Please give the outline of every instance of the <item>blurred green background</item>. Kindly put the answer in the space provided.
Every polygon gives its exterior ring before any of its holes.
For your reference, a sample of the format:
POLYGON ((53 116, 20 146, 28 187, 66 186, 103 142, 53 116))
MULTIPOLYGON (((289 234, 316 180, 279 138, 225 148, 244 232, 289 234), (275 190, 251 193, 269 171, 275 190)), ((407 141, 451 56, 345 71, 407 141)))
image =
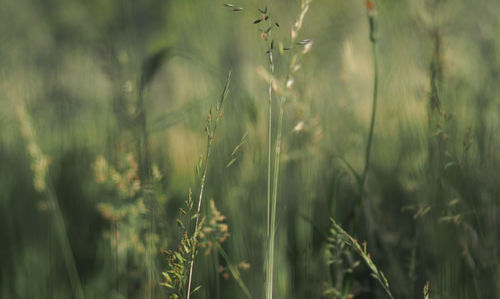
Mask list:
MULTIPOLYGON (((75 298, 79 284, 86 298, 168 298, 168 289, 159 285, 167 263, 160 249, 176 249, 180 236, 175 220, 191 186, 196 199, 200 185, 195 166, 205 151, 204 121, 211 105, 217 102, 228 71, 232 69, 232 81, 209 164, 203 213, 209 213, 209 199, 213 198, 219 211, 227 217, 230 236, 222 245, 235 264, 246 261, 251 267, 240 275, 254 297, 263 298, 266 243, 267 85, 261 67, 267 68, 266 44, 253 21, 261 16, 257 9, 267 7, 279 25, 272 37, 288 46, 290 29, 300 10, 300 0, 234 1, 245 10, 233 11, 220 1, 170 0, 19 0, 0 3, 0 298, 75 298), (139 200, 132 183, 140 179, 144 146, 157 173, 151 203, 139 200), (247 132, 246 143, 238 150, 236 163, 227 168, 233 149, 247 132), (99 167, 117 170, 108 180, 99 177, 99 167), (136 109, 145 113, 138 121, 130 117, 136 109)), ((423 298, 422 287, 429 280, 432 298, 500 298, 500 133, 500 2, 496 0, 384 0, 376 1, 380 75, 378 107, 372 155, 358 229, 354 237, 368 241, 368 249, 376 264, 386 275, 395 298, 423 298), (430 100, 436 90, 443 111, 431 111, 430 100)), ((327 239, 331 216, 348 231, 352 231, 352 211, 359 196, 355 180, 342 158, 361 173, 371 112, 373 66, 364 1, 315 1, 307 14, 299 39, 312 38, 314 47, 301 61, 302 67, 295 79, 295 95, 287 100, 278 196, 276 298, 329 298, 327 290, 336 284, 327 257, 327 239)), ((195 298, 241 298, 245 297, 234 278, 225 279, 218 269, 227 266, 221 256, 200 254, 195 263, 195 282, 202 286, 195 298)), ((354 270, 353 298, 385 298, 383 292, 362 264, 354 270)), ((291 54, 275 55, 275 76, 284 79, 291 54)))

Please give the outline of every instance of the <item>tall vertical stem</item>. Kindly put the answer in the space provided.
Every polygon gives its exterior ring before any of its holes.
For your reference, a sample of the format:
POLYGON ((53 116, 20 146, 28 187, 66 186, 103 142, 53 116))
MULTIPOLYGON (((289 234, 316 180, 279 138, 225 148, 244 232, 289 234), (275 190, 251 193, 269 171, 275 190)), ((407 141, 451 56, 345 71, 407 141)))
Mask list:
POLYGON ((187 299, 190 299, 192 279, 194 266, 194 262, 197 243, 197 234, 199 222, 202 203, 203 195, 204 188, 206 180, 206 175, 208 167, 208 163, 211 150, 211 145, 213 140, 213 136, 209 134, 207 144, 207 150, 205 160, 205 166, 201 181, 200 192, 198 201, 195 225, 195 230, 194 237, 195 241, 193 247, 190 266, 188 282, 187 295, 187 299))
POLYGON ((372 109, 371 118, 365 154, 365 165, 359 180, 359 198, 354 207, 353 234, 356 234, 358 225, 361 208, 364 197, 364 188, 368 171, 370 167, 370 159, 376 115, 378 92, 378 54, 376 30, 376 21, 375 23, 376 13, 374 5, 371 1, 367 0, 366 5, 368 10, 369 32, 369 37, 371 44, 373 58, 374 72, 373 94, 372 103, 372 109))
POLYGON ((374 128, 376 116, 377 103, 378 93, 378 53, 376 39, 371 39, 372 47, 372 51, 374 62, 374 77, 373 92, 372 111, 369 132, 368 138, 365 155, 365 165, 361 179, 361 187, 364 187, 364 185, 369 168, 370 164, 370 159, 371 149, 373 137, 374 128))
POLYGON ((268 158, 267 181, 267 204, 266 231, 266 235, 269 239, 270 231, 270 219, 271 197, 271 173, 272 139, 272 92, 273 76, 272 76, 274 69, 273 64, 273 60, 272 51, 269 51, 269 76, 268 99, 268 158))
POLYGON ((187 291, 187 299, 190 299, 191 292, 191 288, 194 265, 194 260, 196 256, 196 249, 198 241, 198 236, 200 219, 202 202, 204 189, 206 180, 206 176, 208 168, 208 164, 210 156, 212 144, 215 138, 215 133, 217 128, 217 124, 221 117, 223 112, 222 107, 224 100, 227 96, 230 82, 231 78, 231 71, 229 71, 224 88, 221 95, 219 102, 217 104, 215 111, 215 115, 212 114, 212 109, 210 109, 210 113, 207 122, 206 130, 207 134, 207 147, 205 159, 205 165, 202 177, 196 215, 195 230, 192 238, 193 242, 190 264, 187 291))
POLYGON ((269 239, 269 253, 267 261, 266 280, 266 299, 273 299, 274 254, 275 246, 276 218, 277 200, 277 195, 279 172, 280 162, 281 144, 282 128, 284 109, 285 97, 282 97, 280 101, 279 112, 278 129, 276 139, 274 160, 273 179, 272 205, 271 210, 271 219, 269 239))

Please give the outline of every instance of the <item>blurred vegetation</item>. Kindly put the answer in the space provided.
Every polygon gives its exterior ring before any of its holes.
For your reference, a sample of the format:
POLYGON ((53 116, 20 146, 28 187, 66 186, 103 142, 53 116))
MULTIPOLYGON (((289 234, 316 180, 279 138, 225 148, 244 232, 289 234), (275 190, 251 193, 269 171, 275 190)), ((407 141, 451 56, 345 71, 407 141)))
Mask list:
MULTIPOLYGON (((228 71, 232 69, 232 81, 208 165, 202 213, 210 229, 225 236, 202 240, 194 269, 195 298, 239 298, 264 296, 266 241, 267 104, 267 46, 255 21, 265 6, 279 24, 272 36, 296 52, 298 45, 289 45, 290 29, 300 10, 300 1, 233 1, 244 10, 234 11, 219 1, 151 0, 21 0, 1 2, 0 20, 0 298, 169 298, 170 289, 161 285, 169 256, 185 239, 177 219, 191 189, 196 203, 200 188, 200 163, 206 152, 205 120, 211 106, 217 105, 228 71)), ((298 39, 312 39, 314 43, 295 78, 293 94, 285 104, 278 200, 275 260, 275 298, 285 298, 385 298, 387 294, 385 277, 394 298, 424 298, 423 287, 431 298, 500 298, 500 289, 500 93, 500 2, 496 0, 376 0, 379 75, 378 102, 370 165, 362 190, 347 163, 358 173, 363 173, 372 106, 373 62, 365 1, 313 1, 298 39), (361 202, 359 217, 354 217, 357 202, 361 202), (341 232, 341 239, 332 237, 332 232, 341 232)), ((275 78, 285 78, 291 54, 274 54, 275 78)), ((279 117, 277 98, 273 117, 279 117)))

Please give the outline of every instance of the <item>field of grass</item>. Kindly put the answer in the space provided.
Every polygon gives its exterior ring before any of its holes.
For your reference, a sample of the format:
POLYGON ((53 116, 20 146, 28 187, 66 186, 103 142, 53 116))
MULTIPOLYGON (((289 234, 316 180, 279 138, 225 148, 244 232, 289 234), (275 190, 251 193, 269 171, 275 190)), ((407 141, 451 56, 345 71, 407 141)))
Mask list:
POLYGON ((500 298, 500 46, 500 2, 496 0, 235 0, 231 2, 195 0, 15 0, 0 3, 0 298, 347 298, 500 298))

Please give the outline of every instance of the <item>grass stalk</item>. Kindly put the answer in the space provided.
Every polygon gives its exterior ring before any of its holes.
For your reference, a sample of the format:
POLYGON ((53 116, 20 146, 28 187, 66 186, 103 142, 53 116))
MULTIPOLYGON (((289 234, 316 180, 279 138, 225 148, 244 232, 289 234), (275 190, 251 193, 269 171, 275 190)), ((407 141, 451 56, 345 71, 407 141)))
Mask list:
MULTIPOLYGON (((281 94, 279 105, 279 117, 277 126, 277 133, 275 143, 273 174, 272 195, 270 205, 268 203, 268 208, 267 212, 270 217, 270 224, 268 228, 268 252, 266 262, 266 268, 265 295, 267 299, 273 299, 273 289, 275 259, 276 221, 278 193, 278 186, 281 150, 283 121, 284 113, 284 107, 286 100, 285 94, 281 94)), ((288 75, 285 81, 285 90, 293 88, 295 72, 301 67, 297 64, 300 56, 305 54, 310 51, 312 44, 312 39, 307 39, 297 43, 305 48, 302 51, 294 55, 290 62, 288 75)), ((301 3, 301 8, 299 16, 297 20, 293 25, 291 31, 291 38, 290 43, 294 44, 302 25, 310 4, 313 0, 303 0, 301 3)), ((269 48, 270 66, 270 70, 272 71, 273 65, 272 60, 273 42, 272 40, 269 48)), ((270 99, 270 108, 271 106, 272 72, 270 73, 269 89, 270 99)), ((271 148, 271 128, 269 128, 269 151, 271 148)), ((268 165, 271 163, 271 154, 269 154, 268 165)), ((270 184, 268 179, 268 195, 270 192, 270 184)), ((268 167, 268 173, 270 178, 270 170, 268 167)), ((269 115, 271 125, 271 112, 269 115)))
POLYGON ((200 185, 200 189, 197 207, 195 225, 194 245, 192 250, 188 280, 187 295, 187 299, 189 299, 191 294, 191 288, 193 273, 197 242, 197 236, 198 228, 200 221, 201 208, 202 204, 204 189, 206 181, 206 177, 208 168, 208 164, 211 152, 212 145, 215 138, 215 133, 217 126, 218 122, 222 116, 222 105, 227 95, 231 77, 231 71, 229 71, 227 79, 224 88, 219 101, 216 106, 214 120, 212 114, 212 108, 210 111, 207 121, 206 129, 207 135, 207 146, 205 158, 205 165, 202 176, 200 185))
POLYGON ((358 188, 359 196, 354 208, 354 213, 353 234, 356 235, 360 214, 361 208, 364 198, 364 191, 366 179, 370 168, 370 160, 376 116, 378 95, 379 76, 378 55, 378 51, 376 31, 376 12, 374 4, 370 0, 366 0, 366 7, 368 11, 369 31, 369 37, 371 45, 371 49, 373 58, 374 78, 373 84, 372 107, 371 117, 369 130, 365 153, 365 163, 362 174, 358 175, 351 167, 350 169, 358 180, 358 188))
POLYGON ((394 299, 394 298, 390 290, 388 281, 383 273, 374 263, 370 255, 367 251, 367 246, 366 241, 359 245, 358 241, 346 232, 337 224, 333 218, 330 219, 332 225, 330 231, 331 235, 334 240, 338 239, 339 240, 350 248, 359 255, 368 267, 372 273, 372 276, 377 280, 384 290, 390 299, 394 299))
POLYGON ((266 235, 269 239, 270 231, 270 216, 271 194, 271 167, 272 161, 271 163, 272 151, 272 96, 273 76, 274 68, 272 51, 269 51, 269 75, 268 98, 268 155, 267 178, 267 204, 266 231, 266 235))
POLYGON ((49 210, 52 214, 57 237, 62 253, 69 280, 74 293, 74 297, 78 299, 85 298, 81 282, 76 265, 68 234, 57 196, 48 177, 48 171, 49 159, 42 151, 36 141, 35 130, 26 112, 25 108, 20 106, 17 110, 17 116, 21 126, 21 132, 28 145, 28 152, 32 160, 32 167, 34 174, 34 189, 45 196, 48 204, 49 210))
POLYGON ((373 88, 372 109, 371 118, 369 131, 365 155, 365 166, 361 178, 361 187, 364 187, 365 180, 370 166, 370 160, 372 143, 376 116, 377 107, 378 91, 378 83, 379 79, 378 70, 378 52, 376 39, 371 38, 372 52, 373 57, 374 61, 374 79, 373 88))
MULTIPOLYGON (((212 143, 211 136, 208 136, 207 147, 205 159, 205 166, 202 177, 198 202, 196 215, 195 226, 195 230, 197 230, 199 224, 200 218, 201 207, 202 203, 204 188, 206 180, 206 175, 208 167, 208 163, 211 151, 211 147, 212 143)), ((187 299, 191 298, 190 297, 191 291, 192 278, 194 266, 195 252, 195 247, 192 253, 188 280, 187 299)))
POLYGON ((54 191, 53 191, 52 187, 48 187, 44 193, 50 204, 53 208, 55 225, 57 232, 59 244, 62 250, 63 257, 69 277, 70 283, 74 291, 75 298, 80 299, 85 298, 81 282, 76 265, 73 253, 64 221, 58 201, 54 191))
POLYGON ((239 272, 232 262, 229 256, 218 242, 214 242, 215 246, 217 250, 225 260, 229 270, 243 292, 248 299, 253 299, 253 298, 248 288, 244 282, 241 278, 239 272))
POLYGON ((271 218, 269 240, 269 253, 267 261, 266 270, 266 298, 269 299, 273 298, 273 289, 274 267, 274 254, 275 246, 276 224, 277 195, 280 161, 282 132, 284 109, 284 105, 286 98, 282 97, 280 101, 279 111, 278 130, 277 132, 274 156, 273 181, 273 185, 271 213, 271 218))

